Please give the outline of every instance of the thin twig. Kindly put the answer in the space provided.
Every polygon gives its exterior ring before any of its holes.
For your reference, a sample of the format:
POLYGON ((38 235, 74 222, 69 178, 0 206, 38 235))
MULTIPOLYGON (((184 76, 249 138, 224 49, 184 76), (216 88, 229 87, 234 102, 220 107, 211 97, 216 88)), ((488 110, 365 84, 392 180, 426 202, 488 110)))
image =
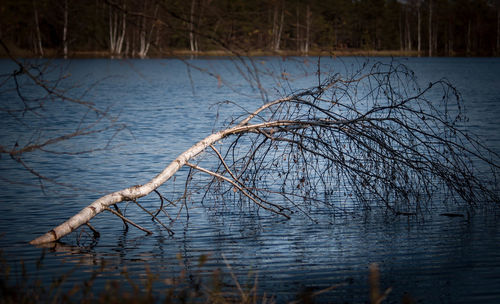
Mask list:
POLYGON ((249 194, 262 202, 274 207, 280 210, 281 211, 286 210, 284 209, 289 210, 289 209, 270 202, 262 198, 245 186, 245 184, 240 181, 233 173, 218 150, 211 144, 210 146, 212 149, 217 155, 219 159, 227 171, 236 183, 238 183, 241 187, 243 189, 249 193, 249 194))
POLYGON ((148 234, 152 234, 154 233, 147 229, 146 229, 130 220, 125 217, 117 212, 113 210, 108 207, 104 207, 105 210, 108 211, 122 219, 122 220, 127 222, 137 228, 147 233, 148 234))
POLYGON ((159 208, 156 212, 153 217, 153 220, 158 215, 163 208, 164 200, 163 202, 163 197, 159 191, 155 189, 154 192, 159 196, 161 203, 161 204, 159 208))
POLYGON ((93 232, 95 238, 99 238, 100 237, 100 233, 89 223, 87 222, 86 224, 89 229, 93 232))
POLYGON ((232 180, 226 177, 214 172, 198 166, 188 162, 187 161, 186 165, 192 168, 197 170, 208 174, 226 181, 233 185, 236 188, 243 194, 250 199, 259 206, 264 209, 269 211, 280 215, 286 217, 284 218, 290 219, 290 216, 282 212, 268 207, 259 202, 256 198, 252 196, 248 193, 242 187, 232 180))
MULTIPOLYGON (((114 204, 113 207, 115 208, 116 212, 123 216, 122 212, 121 211, 117 205, 118 204, 114 204)), ((126 221, 122 219, 125 227, 125 230, 128 230, 128 225, 126 221)))
POLYGON ((152 216, 153 219, 155 220, 162 226, 167 230, 170 235, 174 235, 174 232, 169 228, 165 225, 156 217, 148 210, 142 206, 142 205, 137 202, 137 200, 132 200, 135 204, 139 206, 141 209, 147 213, 152 216))

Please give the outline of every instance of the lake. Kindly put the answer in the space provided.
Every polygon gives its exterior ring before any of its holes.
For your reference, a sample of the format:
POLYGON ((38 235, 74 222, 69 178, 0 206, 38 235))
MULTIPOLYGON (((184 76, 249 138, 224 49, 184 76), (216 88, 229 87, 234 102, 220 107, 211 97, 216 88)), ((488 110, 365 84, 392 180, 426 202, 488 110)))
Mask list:
MULTIPOLYGON (((153 231, 152 236, 132 227, 125 231, 120 219, 108 213, 99 214, 91 223, 102 235, 96 242, 75 231, 56 247, 45 249, 27 245, 30 240, 46 232, 104 194, 137 184, 143 184, 156 175, 180 153, 239 115, 279 96, 317 85, 317 64, 323 73, 351 71, 368 60, 390 62, 391 58, 278 58, 264 57, 240 61, 227 58, 124 60, 86 59, 53 61, 54 70, 45 71, 49 77, 70 74, 59 84, 70 96, 94 102, 99 109, 104 109, 126 127, 109 142, 112 148, 74 155, 37 152, 25 154, 25 162, 47 178, 73 186, 69 188, 41 180, 5 155, 0 160, 0 248, 15 277, 21 272, 20 260, 24 262, 29 272, 46 282, 73 271, 62 286, 67 290, 91 276, 92 272, 103 267, 93 287, 96 291, 103 290, 105 280, 122 279, 124 266, 134 280, 141 281, 147 267, 162 278, 169 278, 185 271, 189 276, 207 278, 218 268, 227 275, 226 284, 234 284, 230 272, 243 284, 252 284, 257 277, 259 294, 273 295, 277 302, 292 301, 301 293, 317 291, 338 284, 342 285, 318 296, 316 301, 358 303, 368 301, 368 267, 372 262, 380 265, 381 289, 392 287, 387 303, 399 302, 405 293, 419 303, 499 303, 500 299, 500 229, 498 210, 479 210, 468 220, 463 217, 445 217, 432 213, 419 217, 400 217, 368 212, 360 216, 324 216, 317 224, 298 214, 289 221, 262 211, 258 213, 234 203, 207 199, 201 205, 196 195, 189 204, 189 219, 183 210, 172 227, 176 235, 172 236, 129 203, 125 211, 135 221, 153 231), (208 256, 207 262, 198 267, 200 256, 208 256), (43 266, 36 267, 42 255, 43 266), (234 102, 216 106, 226 100, 234 102)), ((400 62, 414 70, 418 80, 424 87, 431 81, 446 78, 458 88, 463 97, 470 130, 483 138, 485 143, 495 151, 500 153, 500 58, 400 58, 400 62)), ((72 130, 79 124, 91 123, 94 117, 83 108, 47 101, 41 114, 1 112, 0 142, 7 147, 72 130)), ((57 144, 52 149, 59 151, 92 150, 112 137, 108 131, 57 144)), ((13 80, 0 87, 1 108, 19 107, 13 80)), ((182 169, 179 177, 159 189, 165 196, 182 192, 187 169, 182 169)), ((9 73, 17 67, 3 58, 0 62, 0 76, 9 73)), ((158 197, 152 194, 140 201, 153 210, 159 206, 158 197)), ((38 87, 27 87, 23 92, 28 98, 44 95, 38 87)), ((463 212, 454 206, 444 206, 446 212, 463 212)))

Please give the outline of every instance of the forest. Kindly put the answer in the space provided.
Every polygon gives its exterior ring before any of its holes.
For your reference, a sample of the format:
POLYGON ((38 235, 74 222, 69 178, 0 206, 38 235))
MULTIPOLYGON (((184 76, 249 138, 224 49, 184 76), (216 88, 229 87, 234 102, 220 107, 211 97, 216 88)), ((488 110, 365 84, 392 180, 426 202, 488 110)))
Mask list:
POLYGON ((13 54, 29 57, 160 57, 183 54, 300 55, 328 54, 333 55, 359 51, 406 55, 417 56, 497 56, 500 51, 500 0, 313 0, 309 1, 291 0, 193 0, 189 1, 171 0, 84 0, 80 1, 58 0, 3 0, 0 5, 0 37, 13 54))

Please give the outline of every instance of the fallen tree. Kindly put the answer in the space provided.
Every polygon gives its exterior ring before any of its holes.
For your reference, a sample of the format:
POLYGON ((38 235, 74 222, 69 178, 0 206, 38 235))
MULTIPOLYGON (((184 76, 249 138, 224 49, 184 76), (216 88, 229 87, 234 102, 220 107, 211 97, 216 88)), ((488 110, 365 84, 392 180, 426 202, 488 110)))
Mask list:
POLYGON ((121 202, 133 201, 166 229, 171 230, 158 218, 165 198, 156 190, 172 178, 184 165, 190 168, 185 184, 188 189, 195 173, 206 175, 204 191, 222 196, 235 195, 260 209, 288 218, 298 212, 311 218, 311 205, 334 209, 338 207, 339 198, 346 197, 358 207, 365 209, 379 206, 395 214, 419 214, 436 195, 445 195, 445 200, 469 207, 488 204, 498 206, 499 199, 495 177, 498 169, 498 155, 486 147, 475 137, 467 133, 460 94, 449 82, 440 79, 421 89, 411 71, 405 65, 377 63, 371 66, 366 65, 347 76, 336 74, 314 87, 265 104, 256 110, 246 114, 224 129, 208 136, 181 154, 160 173, 146 184, 133 186, 101 197, 60 225, 29 243, 36 245, 56 241, 85 224, 102 211, 109 211, 142 230, 150 232, 121 215, 116 205, 121 202), (162 205, 156 212, 147 211, 137 200, 153 192, 159 195, 162 205), (204 168, 203 158, 217 159, 215 168, 204 168))

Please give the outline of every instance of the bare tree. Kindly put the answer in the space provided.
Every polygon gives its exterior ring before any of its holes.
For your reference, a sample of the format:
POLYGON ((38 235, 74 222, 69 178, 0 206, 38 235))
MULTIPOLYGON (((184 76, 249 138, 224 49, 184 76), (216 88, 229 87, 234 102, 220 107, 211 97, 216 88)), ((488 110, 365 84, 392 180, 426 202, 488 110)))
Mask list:
POLYGON ((67 37, 68 23, 68 0, 65 0, 64 3, 64 16, 63 31, 63 35, 62 39, 63 43, 63 50, 64 58, 67 59, 68 53, 68 41, 67 37))
POLYGON ((417 40, 417 44, 418 56, 422 55, 421 54, 421 1, 419 0, 417 2, 417 36, 418 36, 417 40))
POLYGON ((143 59, 147 56, 151 43, 153 34, 156 24, 156 18, 158 11, 158 4, 154 4, 154 12, 152 17, 147 18, 147 13, 148 7, 152 4, 147 1, 144 1, 143 13, 141 17, 139 38, 140 42, 140 47, 138 52, 138 56, 143 59))
MULTIPOLYGON (((302 214, 314 221, 314 210, 330 210, 334 212, 346 212, 380 208, 396 215, 423 214, 432 199, 439 198, 467 208, 499 201, 497 185, 491 183, 491 177, 500 167, 498 163, 499 156, 486 148, 474 137, 464 131, 465 120, 462 109, 460 95, 454 87, 445 80, 434 81, 424 88, 419 87, 412 72, 403 65, 392 63, 375 63, 345 75, 335 74, 322 81, 318 78, 318 86, 271 101, 235 120, 226 128, 209 135, 181 154, 160 173, 145 184, 137 185, 103 196, 57 227, 30 242, 35 245, 55 241, 70 233, 103 211, 108 211, 133 224, 131 220, 110 208, 121 202, 128 201, 137 204, 165 229, 169 229, 158 216, 163 211, 170 221, 176 220, 168 215, 164 201, 181 211, 187 204, 173 205, 173 201, 188 200, 190 188, 204 189, 205 195, 212 194, 234 202, 235 196, 252 206, 288 219, 295 214, 302 214), (190 167, 184 193, 180 198, 167 199, 157 189, 172 178, 184 165, 190 167), (140 204, 139 199, 153 192, 159 196, 162 206, 152 212, 140 204), (215 166, 206 167, 214 162, 209 159, 218 161, 215 166), (472 168, 482 168, 479 172, 472 168)), ((134 224, 138 228, 150 233, 147 229, 134 224)))
POLYGON ((191 4, 190 17, 189 28, 189 32, 190 48, 191 52, 197 52, 198 50, 197 39, 195 36, 194 28, 195 24, 195 14, 196 0, 192 0, 191 4))
POLYGON ((285 11, 284 2, 280 0, 281 1, 275 1, 274 6, 273 22, 272 33, 272 49, 275 51, 279 51, 280 49, 281 36, 282 34, 284 22, 284 13, 285 11))
POLYGON ((298 2, 297 1, 296 12, 296 48, 297 52, 301 51, 301 38, 300 31, 301 33, 300 16, 300 7, 298 2))
POLYGON ((406 20, 405 24, 406 30, 406 50, 408 51, 412 51, 412 39, 410 23, 410 17, 409 15, 410 11, 410 7, 408 6, 406 6, 405 13, 405 20, 406 20))
POLYGON ((497 14, 497 23, 496 40, 496 48, 497 54, 500 54, 500 1, 497 0, 496 2, 497 14))
POLYGON ((467 25, 467 31, 466 36, 467 34, 466 43, 466 54, 468 57, 471 53, 471 46, 472 48, 471 41, 471 22, 470 16, 467 25))
POLYGON ((306 33, 304 51, 307 56, 309 50, 310 38, 310 34, 311 18, 312 14, 310 8, 310 6, 311 5, 307 4, 306 9, 306 33))
POLYGON ((39 22, 39 18, 38 9, 36 5, 36 1, 34 0, 33 0, 33 4, 34 16, 35 24, 36 36, 35 49, 38 49, 38 52, 41 57, 45 56, 44 55, 44 51, 42 45, 42 40, 39 22))
POLYGON ((309 51, 310 41, 310 35, 311 21, 312 13, 309 4, 306 4, 304 16, 305 15, 304 25, 300 25, 300 3, 297 3, 296 12, 296 38, 297 50, 306 55, 307 55, 309 51), (304 27, 305 27, 304 32, 306 33, 302 33, 304 27), (304 37, 301 36, 304 35, 304 37))
POLYGON ((124 0, 123 6, 118 9, 114 6, 109 5, 109 43, 111 56, 121 56, 123 44, 126 35, 126 31, 127 19, 126 3, 124 0))
POLYGON ((429 57, 432 57, 432 51, 433 47, 432 38, 433 31, 432 30, 432 17, 433 9, 432 0, 430 0, 429 3, 429 7, 428 26, 428 43, 429 57))

